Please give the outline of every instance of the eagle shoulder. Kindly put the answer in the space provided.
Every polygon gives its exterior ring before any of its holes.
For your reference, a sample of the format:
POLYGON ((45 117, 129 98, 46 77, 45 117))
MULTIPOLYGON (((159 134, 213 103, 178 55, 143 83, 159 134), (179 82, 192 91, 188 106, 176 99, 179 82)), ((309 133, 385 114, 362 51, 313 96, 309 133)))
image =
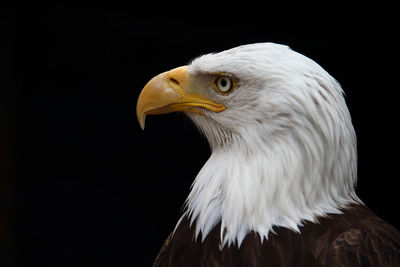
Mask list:
POLYGON ((159 267, 168 266, 168 262, 169 246, 173 233, 172 231, 164 242, 159 252, 156 257, 152 266, 155 267, 159 267))
POLYGON ((338 235, 332 242, 329 248, 328 255, 327 264, 334 266, 400 266, 400 244, 394 240, 391 234, 399 235, 397 231, 393 232, 387 229, 387 225, 381 225, 382 228, 377 231, 368 231, 355 228, 352 228, 338 235))

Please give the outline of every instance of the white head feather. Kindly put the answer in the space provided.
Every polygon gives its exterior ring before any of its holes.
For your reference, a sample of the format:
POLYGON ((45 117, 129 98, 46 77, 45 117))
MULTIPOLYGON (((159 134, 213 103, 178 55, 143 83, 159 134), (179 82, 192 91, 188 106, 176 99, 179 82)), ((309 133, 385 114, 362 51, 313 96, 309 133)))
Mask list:
POLYGON ((247 233, 253 231, 259 234, 261 239, 267 238, 274 226, 287 227, 297 232, 304 221, 315 222, 317 217, 332 213, 340 213, 340 209, 351 203, 360 202, 355 193, 354 187, 356 182, 356 137, 340 85, 317 63, 285 46, 269 43, 262 43, 242 46, 218 53, 205 55, 194 60, 189 67, 189 74, 194 75, 205 73, 227 73, 237 79, 237 87, 230 95, 219 95, 215 92, 214 98, 228 108, 220 114, 205 110, 203 115, 191 113, 187 114, 205 135, 209 142, 212 150, 212 155, 197 176, 187 200, 187 214, 195 224, 197 236, 201 232, 203 240, 216 224, 221 223, 221 246, 235 244, 240 245, 247 233))

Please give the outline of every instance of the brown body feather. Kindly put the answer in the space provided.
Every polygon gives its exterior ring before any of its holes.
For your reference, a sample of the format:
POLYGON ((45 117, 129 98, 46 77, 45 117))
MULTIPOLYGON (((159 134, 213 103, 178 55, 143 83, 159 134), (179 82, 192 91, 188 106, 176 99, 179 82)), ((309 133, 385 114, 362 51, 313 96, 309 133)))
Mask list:
POLYGON ((252 232, 248 234, 239 248, 233 245, 220 249, 220 223, 215 227, 201 243, 201 236, 195 240, 195 225, 190 226, 190 222, 187 217, 182 218, 181 222, 174 233, 169 236, 162 247, 152 267, 167 266, 177 267, 182 266, 198 267, 203 266, 229 266, 233 267, 240 266, 246 267, 259 266, 303 266, 307 267, 316 266, 400 266, 400 232, 374 214, 367 207, 360 205, 354 205, 343 210, 343 214, 334 214, 319 219, 318 223, 307 222, 300 229, 300 234, 286 228, 278 227, 274 228, 275 233, 270 233, 268 239, 262 242, 258 234, 252 232))

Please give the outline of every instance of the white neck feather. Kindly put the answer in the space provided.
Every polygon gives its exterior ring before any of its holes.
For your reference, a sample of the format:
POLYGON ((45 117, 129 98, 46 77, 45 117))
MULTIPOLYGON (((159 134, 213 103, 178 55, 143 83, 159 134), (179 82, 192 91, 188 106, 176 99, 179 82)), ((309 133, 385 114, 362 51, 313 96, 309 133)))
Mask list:
MULTIPOLYGON (((224 144, 211 143, 212 154, 197 176, 187 199, 187 209, 186 213, 191 219, 191 224, 196 223, 196 238, 201 232, 203 241, 216 224, 221 223, 221 248, 226 245, 236 244, 240 246, 246 235, 251 231, 258 233, 262 241, 268 238, 268 234, 276 226, 285 227, 297 232, 304 221, 315 222, 316 218, 331 213, 340 213, 340 209, 351 203, 360 202, 355 193, 354 188, 356 177, 356 159, 354 131, 350 123, 350 127, 341 127, 332 130, 343 131, 337 135, 347 138, 339 138, 336 142, 323 137, 317 129, 311 128, 305 129, 301 127, 282 134, 277 133, 271 138, 252 138, 251 132, 236 133, 225 137, 229 144, 224 144)), ((209 133, 199 125, 209 141, 216 138, 209 135, 216 133, 215 129, 209 133)), ((225 136, 220 131, 217 136, 225 136)), ((209 120, 206 125, 211 125, 209 120)))

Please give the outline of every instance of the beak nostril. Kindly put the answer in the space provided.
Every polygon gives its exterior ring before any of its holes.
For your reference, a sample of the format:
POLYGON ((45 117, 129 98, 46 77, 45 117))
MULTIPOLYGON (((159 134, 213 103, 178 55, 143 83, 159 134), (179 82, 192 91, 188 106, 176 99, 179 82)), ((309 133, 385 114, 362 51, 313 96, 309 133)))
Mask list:
POLYGON ((180 85, 179 81, 172 77, 169 77, 168 79, 170 83, 175 84, 173 85, 178 85, 179 86, 180 85))

